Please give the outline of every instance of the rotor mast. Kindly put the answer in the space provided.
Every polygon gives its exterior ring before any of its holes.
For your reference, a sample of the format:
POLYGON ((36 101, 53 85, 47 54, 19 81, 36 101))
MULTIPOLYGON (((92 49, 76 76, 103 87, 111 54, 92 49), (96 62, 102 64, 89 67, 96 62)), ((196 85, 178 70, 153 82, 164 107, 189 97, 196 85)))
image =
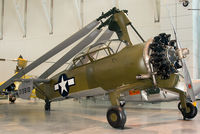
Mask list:
POLYGON ((97 28, 100 29, 105 26, 108 25, 109 30, 116 32, 117 35, 119 39, 120 40, 125 42, 129 44, 127 45, 133 45, 130 39, 127 28, 128 25, 132 25, 131 26, 136 33, 143 42, 144 42, 144 40, 138 32, 133 26, 131 22, 127 16, 128 11, 126 10, 120 10, 115 7, 114 8, 105 13, 101 13, 103 14, 97 19, 97 21, 101 21, 101 25, 97 28), (109 17, 104 23, 102 20, 102 19, 106 18, 109 17))

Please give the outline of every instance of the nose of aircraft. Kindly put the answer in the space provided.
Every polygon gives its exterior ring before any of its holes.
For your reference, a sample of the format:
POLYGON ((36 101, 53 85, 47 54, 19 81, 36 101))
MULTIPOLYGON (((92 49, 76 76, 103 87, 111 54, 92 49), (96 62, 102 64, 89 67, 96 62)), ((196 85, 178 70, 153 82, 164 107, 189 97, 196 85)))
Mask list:
POLYGON ((153 66, 154 71, 158 73, 156 74, 161 76, 161 79, 168 79, 170 78, 170 74, 176 73, 178 72, 177 68, 178 69, 182 67, 179 63, 179 58, 176 51, 177 50, 176 41, 174 40, 170 40, 171 35, 170 34, 162 33, 155 37, 154 37, 153 41, 150 45, 150 62, 153 66))

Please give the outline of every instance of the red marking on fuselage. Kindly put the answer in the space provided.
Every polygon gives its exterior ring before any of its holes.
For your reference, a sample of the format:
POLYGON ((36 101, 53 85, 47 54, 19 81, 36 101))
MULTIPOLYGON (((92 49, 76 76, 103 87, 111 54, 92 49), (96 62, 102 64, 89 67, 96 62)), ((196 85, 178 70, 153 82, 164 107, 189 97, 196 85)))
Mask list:
POLYGON ((140 90, 129 90, 129 95, 132 95, 130 96, 135 95, 136 95, 140 94, 140 90))
POLYGON ((191 84, 188 84, 188 88, 191 89, 192 88, 191 84))

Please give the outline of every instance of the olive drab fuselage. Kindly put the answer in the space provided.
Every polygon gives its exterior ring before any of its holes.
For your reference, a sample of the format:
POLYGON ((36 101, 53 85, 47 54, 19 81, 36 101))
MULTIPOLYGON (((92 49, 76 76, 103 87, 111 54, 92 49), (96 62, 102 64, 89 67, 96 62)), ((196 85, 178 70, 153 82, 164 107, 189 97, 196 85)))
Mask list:
MULTIPOLYGON (((134 89, 141 90, 154 87, 153 83, 151 78, 142 80, 137 80, 136 77, 141 74, 147 74, 147 69, 144 62, 143 55, 143 51, 145 43, 142 44, 138 44, 133 46, 129 45, 127 46, 117 53, 110 55, 106 57, 81 66, 72 68, 68 70, 63 71, 51 78, 51 80, 48 84, 46 83, 40 85, 40 89, 44 92, 46 96, 42 95, 40 92, 36 92, 36 96, 44 100, 47 96, 50 100, 61 96, 58 91, 54 91, 54 86, 58 81, 60 74, 66 74, 70 78, 74 77, 75 81, 75 85, 70 87, 69 94, 78 92, 86 90, 89 90, 101 87, 104 91, 105 90, 109 92, 122 86, 129 85, 133 85, 124 90, 134 89)), ((178 79, 178 75, 172 75, 170 79, 166 80, 161 80, 157 77, 158 87, 169 88, 174 88, 177 83, 178 79)))

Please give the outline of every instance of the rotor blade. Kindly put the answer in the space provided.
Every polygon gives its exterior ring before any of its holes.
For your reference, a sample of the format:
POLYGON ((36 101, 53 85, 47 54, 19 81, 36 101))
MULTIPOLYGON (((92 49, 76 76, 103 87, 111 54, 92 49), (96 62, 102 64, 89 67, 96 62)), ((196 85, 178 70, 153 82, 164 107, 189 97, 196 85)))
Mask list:
POLYGON ((84 48, 88 45, 99 35, 102 30, 96 29, 86 37, 77 45, 73 48, 61 58, 47 70, 38 78, 40 78, 44 79, 51 75, 51 74, 59 68, 65 63, 69 60, 84 48))
POLYGON ((173 23, 170 11, 167 5, 168 15, 169 13, 170 22, 172 26, 172 29, 174 33, 175 39, 177 42, 177 44, 178 48, 182 48, 182 47, 177 38, 177 32, 173 23))
POLYGON ((108 41, 110 39, 114 32, 109 30, 110 29, 107 29, 96 42, 92 45, 93 47, 97 44, 101 42, 102 42, 106 43, 103 41, 108 41))
MULTIPOLYGON (((184 59, 181 59, 183 72, 185 84, 187 88, 187 92, 189 95, 193 103, 194 101, 195 103, 195 96, 194 92, 191 78, 187 67, 184 59)), ((178 49, 181 49, 182 47, 177 37, 177 33, 173 24, 172 19, 171 17, 169 8, 167 7, 168 12, 170 19, 171 24, 173 29, 176 41, 178 49)))
POLYGON ((65 48, 69 46, 73 43, 81 38, 87 34, 94 28, 99 24, 99 22, 95 20, 93 21, 89 24, 83 28, 79 31, 74 34, 70 37, 55 47, 49 51, 32 63, 24 69, 22 70, 18 73, 12 77, 3 84, 0 87, 0 91, 1 91, 9 86, 13 81, 13 80, 21 78, 21 77, 35 68, 56 54, 61 51, 65 48))
POLYGON ((109 30, 108 28, 101 36, 94 44, 89 47, 92 48, 96 46, 100 43, 106 43, 106 41, 108 41, 110 39, 114 32, 109 30))
POLYGON ((182 62, 183 66, 184 80, 187 88, 187 92, 189 95, 193 103, 196 99, 195 98, 194 90, 193 92, 193 86, 189 72, 187 68, 187 66, 183 58, 182 62))
POLYGON ((0 61, 6 61, 6 59, 2 59, 1 57, 0 61))

